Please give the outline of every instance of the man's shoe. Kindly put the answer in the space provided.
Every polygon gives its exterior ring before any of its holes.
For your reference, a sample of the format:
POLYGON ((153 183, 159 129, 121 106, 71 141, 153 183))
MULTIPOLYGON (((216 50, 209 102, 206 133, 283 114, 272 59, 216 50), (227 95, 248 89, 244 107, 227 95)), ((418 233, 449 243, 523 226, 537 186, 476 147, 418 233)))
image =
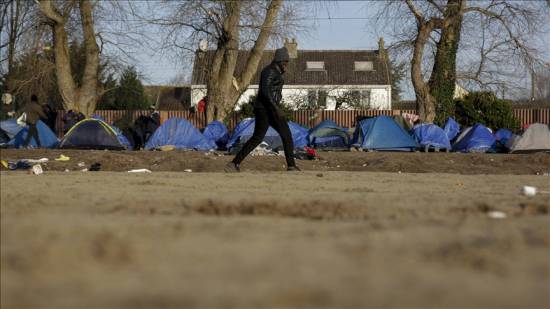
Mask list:
POLYGON ((233 162, 230 162, 225 165, 224 170, 227 173, 236 173, 240 172, 240 169, 239 164, 237 164, 233 162))
POLYGON ((302 170, 298 167, 296 166, 295 166, 289 166, 287 169, 287 171, 296 171, 298 172, 302 170))

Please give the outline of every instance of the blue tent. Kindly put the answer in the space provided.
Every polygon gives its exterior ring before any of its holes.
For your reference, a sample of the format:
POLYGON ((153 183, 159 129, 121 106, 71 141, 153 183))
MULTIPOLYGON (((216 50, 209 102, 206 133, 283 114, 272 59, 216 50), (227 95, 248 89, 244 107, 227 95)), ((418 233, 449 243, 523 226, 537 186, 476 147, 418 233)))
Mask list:
POLYGON ((502 128, 498 130, 497 131, 494 135, 496 140, 497 141, 502 144, 505 145, 510 138, 511 138, 513 134, 512 131, 502 128))
POLYGON ((9 136, 1 129, 0 130, 0 146, 6 145, 10 140, 9 136))
POLYGON ((118 150, 123 150, 127 148, 117 137, 117 132, 110 126, 102 120, 94 118, 87 118, 80 121, 73 126, 71 128, 65 135, 59 144, 59 148, 76 149, 96 149, 101 150, 105 149, 118 150))
POLYGON ((457 139, 453 147, 453 151, 462 152, 485 152, 494 150, 496 140, 490 130, 481 124, 477 124, 472 127, 464 131, 457 139))
POLYGON ((460 125, 451 117, 449 117, 446 122, 443 128, 443 130, 447 136, 449 140, 453 140, 458 134, 460 130, 460 125))
MULTIPOLYGON (((113 125, 109 125, 115 133, 118 140, 127 150, 133 150, 133 146, 132 144, 119 128, 113 125)), ((107 123, 105 119, 102 117, 96 114, 95 114, 90 117, 90 118, 103 121, 103 122, 107 123)))
MULTIPOLYGON (((59 141, 53 131, 45 124, 39 120, 36 125, 42 149, 43 148, 53 148, 57 146, 59 141)), ((18 148, 22 147, 28 132, 28 126, 19 131, 15 137, 7 144, 14 147, 18 148)), ((37 147, 37 144, 34 138, 32 138, 29 145, 33 147, 37 147)))
POLYGON ((2 121, 0 121, 0 129, 4 131, 10 139, 12 139, 23 129, 18 123, 17 125, 17 120, 14 118, 10 119, 9 119, 2 121))
MULTIPOLYGON (((255 119, 251 118, 247 118, 240 122, 235 128, 233 134, 227 144, 227 150, 238 144, 243 144, 252 137, 255 125, 255 119)), ((288 123, 292 136, 294 147, 299 148, 307 146, 307 130, 294 122, 288 122, 288 123)), ((282 141, 278 133, 270 126, 263 141, 270 145, 271 149, 276 149, 282 147, 282 141)))
POLYGON ((436 125, 432 124, 421 124, 413 127, 412 132, 415 139, 420 145, 422 147, 430 147, 444 149, 451 149, 451 145, 446 133, 441 128, 436 125))
POLYGON ((323 121, 309 131, 308 142, 309 140, 309 145, 315 148, 349 148, 349 138, 347 133, 347 129, 345 129, 339 126, 331 119, 328 119, 323 121))
POLYGON ((146 144, 144 148, 148 150, 154 149, 166 145, 171 145, 178 149, 210 150, 216 148, 216 144, 212 141, 208 139, 196 128, 189 121, 179 118, 170 118, 165 122, 155 131, 146 144))
POLYGON ((386 116, 377 116, 379 117, 368 118, 363 120, 358 123, 354 134, 353 145, 364 149, 373 150, 406 151, 412 151, 418 147, 418 145, 414 139, 401 127, 397 124, 393 118, 386 116))
POLYGON ((122 132, 119 128, 113 125, 111 125, 112 130, 116 133, 116 136, 119 142, 128 150, 133 150, 133 146, 131 142, 128 139, 122 132))
POLYGON ((290 121, 288 123, 292 135, 293 143, 295 148, 302 148, 307 146, 308 144, 308 137, 309 133, 308 130, 297 123, 290 121))
POLYGON ((223 123, 219 121, 215 120, 208 124, 203 131, 203 135, 208 139, 214 142, 218 145, 218 148, 224 148, 227 143, 229 139, 229 135, 227 127, 223 123))

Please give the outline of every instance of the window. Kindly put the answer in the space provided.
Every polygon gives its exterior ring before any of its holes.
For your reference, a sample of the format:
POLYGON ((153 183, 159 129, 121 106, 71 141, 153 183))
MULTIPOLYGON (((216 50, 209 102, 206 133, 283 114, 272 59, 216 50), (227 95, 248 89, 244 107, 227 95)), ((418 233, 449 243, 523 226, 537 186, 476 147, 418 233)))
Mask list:
POLYGON ((361 98, 360 102, 362 107, 365 108, 370 109, 370 105, 371 101, 370 99, 371 91, 369 90, 362 90, 361 93, 361 98))
POLYGON ((307 61, 306 64, 306 70, 314 70, 321 71, 325 69, 323 61, 307 61))
POLYGON ((317 91, 315 90, 310 90, 309 89, 307 98, 308 106, 308 107, 313 109, 316 108, 317 102, 317 91))
POLYGON ((319 108, 323 109, 326 107, 327 103, 327 91, 323 90, 319 90, 318 93, 318 100, 317 104, 319 108))
POLYGON ((372 71, 374 70, 372 61, 355 61, 354 70, 357 71, 372 71))

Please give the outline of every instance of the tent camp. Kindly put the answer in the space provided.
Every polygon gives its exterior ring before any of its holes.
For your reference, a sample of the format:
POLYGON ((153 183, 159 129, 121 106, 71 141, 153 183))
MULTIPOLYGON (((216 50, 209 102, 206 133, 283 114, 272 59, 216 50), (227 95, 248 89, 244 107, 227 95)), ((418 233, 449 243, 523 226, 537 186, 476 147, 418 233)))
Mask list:
POLYGON ((224 148, 227 143, 229 139, 229 135, 227 127, 223 123, 219 121, 215 120, 208 124, 205 128, 203 134, 206 138, 216 143, 219 148, 224 148))
POLYGON ((418 146, 415 140, 401 127, 395 122, 393 118, 386 116, 377 116, 379 117, 368 118, 358 122, 357 126, 354 133, 353 146, 368 150, 404 151, 414 151, 418 146))
MULTIPOLYGON (((53 148, 57 146, 59 141, 54 133, 46 124, 39 120, 36 125, 42 149, 43 148, 53 148)), ((13 147, 18 148, 22 147, 28 132, 28 126, 19 131, 12 140, 7 143, 8 147, 13 147)), ((33 147, 37 147, 38 146, 33 137, 29 145, 33 147)))
POLYGON ((90 149, 96 149, 101 150, 105 149, 116 150, 123 150, 127 148, 117 137, 117 132, 110 126, 102 120, 92 118, 88 118, 80 121, 71 128, 65 135, 59 144, 59 148, 90 149))
POLYGON ((530 125, 520 137, 515 138, 512 145, 511 144, 510 152, 515 153, 527 152, 546 151, 550 151, 550 132, 549 127, 545 124, 539 123, 535 123, 530 125))
POLYGON ((441 128, 436 125, 432 124, 421 124, 413 127, 412 132, 415 139, 420 145, 423 148, 427 150, 430 149, 440 149, 451 150, 451 145, 446 133, 441 128))
MULTIPOLYGON (((240 122, 235 128, 233 133, 226 146, 228 150, 243 144, 251 138, 253 134, 255 125, 255 119, 251 118, 247 118, 240 122)), ((292 135, 293 143, 295 148, 301 148, 307 146, 307 137, 308 133, 307 130, 296 123, 289 121, 288 124, 292 135)), ((282 141, 278 133, 271 127, 269 127, 265 137, 264 137, 263 141, 268 144, 271 149, 275 149, 282 148, 282 141)))
POLYGON ((169 145, 173 146, 177 149, 206 150, 216 149, 216 144, 212 141, 206 138, 198 129, 194 127, 192 123, 184 119, 178 118, 170 118, 159 127, 153 134, 144 147, 146 150, 150 150, 169 145))
POLYGON ((483 152, 494 151, 496 146, 496 140, 494 136, 489 129, 481 124, 477 124, 472 127, 465 129, 459 136, 456 140, 452 147, 453 151, 460 152, 483 152))
POLYGON ((336 149, 345 149, 349 148, 349 137, 347 133, 347 130, 337 125, 333 120, 328 119, 323 121, 316 126, 310 129, 308 139, 310 146, 315 148, 336 149))

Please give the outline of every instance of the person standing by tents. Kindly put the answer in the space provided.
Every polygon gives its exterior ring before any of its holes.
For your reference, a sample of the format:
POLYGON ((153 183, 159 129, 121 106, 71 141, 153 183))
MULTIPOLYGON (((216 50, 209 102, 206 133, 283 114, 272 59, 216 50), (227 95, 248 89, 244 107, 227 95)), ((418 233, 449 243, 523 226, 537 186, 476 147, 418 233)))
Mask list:
POLYGON ((38 131, 36 127, 38 120, 47 118, 47 117, 43 110, 41 105, 39 105, 37 96, 33 94, 31 97, 31 102, 25 106, 24 111, 24 121, 28 126, 28 130, 27 135, 22 146, 27 148, 32 138, 34 138, 38 147, 41 147, 38 131))
POLYGON ((199 101, 197 105, 197 109, 198 113, 204 113, 206 112, 207 96, 205 96, 199 101))
POLYGON ((251 151, 255 149, 262 141, 271 125, 279 134, 282 140, 288 171, 300 171, 300 169, 296 166, 293 155, 294 146, 290 130, 285 116, 279 105, 282 98, 282 90, 284 82, 283 75, 288 65, 290 57, 287 49, 284 47, 275 51, 275 55, 272 63, 265 67, 261 73, 259 89, 257 98, 254 103, 255 126, 253 135, 243 146, 232 161, 227 164, 225 168, 225 172, 239 172, 241 163, 251 151))
POLYGON ((50 129, 54 132, 56 131, 56 126, 57 112, 50 104, 46 103, 42 104, 42 108, 44 112, 47 117, 44 119, 42 119, 50 129))

